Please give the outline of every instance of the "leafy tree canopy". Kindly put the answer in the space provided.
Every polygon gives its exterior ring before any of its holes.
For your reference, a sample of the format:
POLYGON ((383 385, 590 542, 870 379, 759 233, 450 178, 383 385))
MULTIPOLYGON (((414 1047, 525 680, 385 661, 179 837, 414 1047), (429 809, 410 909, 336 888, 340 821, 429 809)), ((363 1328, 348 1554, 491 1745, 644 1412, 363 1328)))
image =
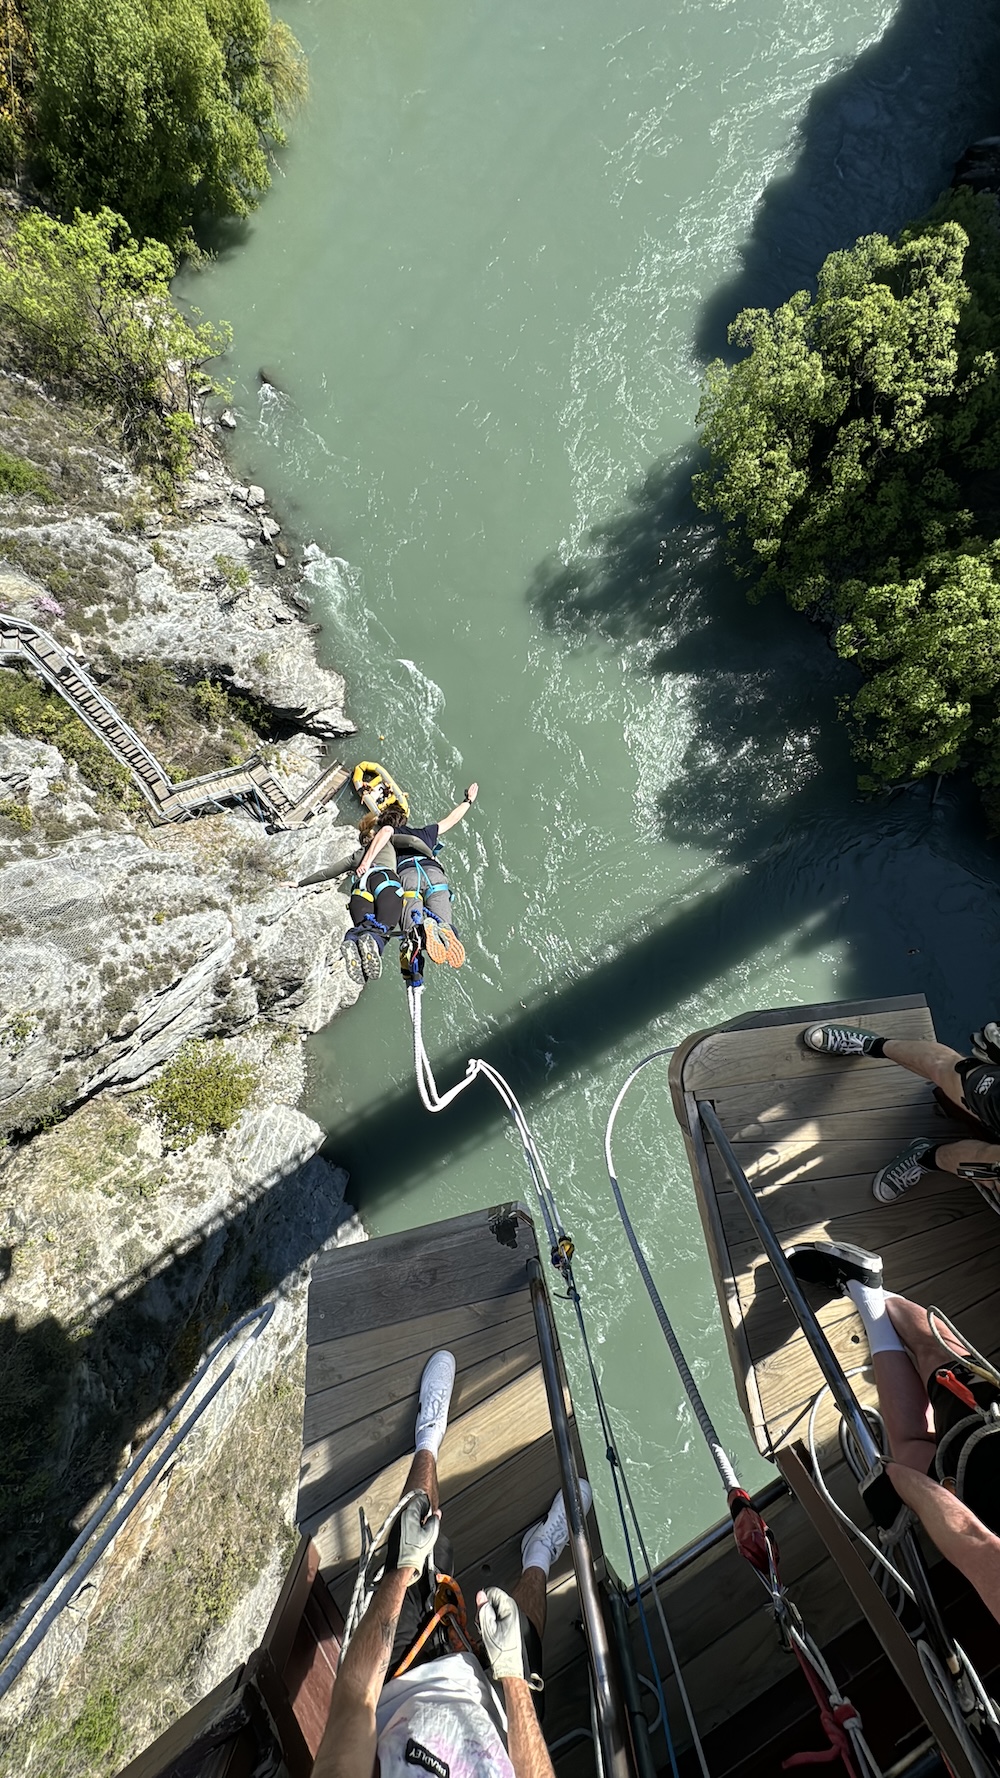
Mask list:
POLYGON ((772 589, 830 626, 837 651, 858 663, 866 681, 847 710, 866 788, 971 764, 985 789, 1000 781, 1000 433, 1000 216, 995 198, 958 189, 894 241, 873 235, 826 259, 814 298, 801 291, 774 312, 744 310, 729 332, 748 354, 733 366, 711 365, 699 414, 710 455, 709 468, 695 479, 695 498, 725 521, 732 561, 752 581, 751 598, 772 589))
POLYGON ((269 154, 284 138, 279 118, 306 92, 305 62, 288 27, 272 19, 266 0, 72 0, 26 0, 34 47, 33 138, 42 176, 64 214, 108 206, 123 216, 138 236, 153 236, 177 247, 202 213, 247 215, 269 183, 269 154))
POLYGON ((194 425, 192 414, 193 382, 202 365, 229 345, 229 333, 189 322, 172 304, 168 286, 174 268, 172 252, 160 242, 137 243, 122 218, 105 208, 95 215, 78 214, 68 225, 37 211, 26 212, 0 244, 0 334, 8 356, 33 374, 80 391, 104 407, 111 405, 120 421, 126 446, 168 481, 186 467, 194 425))

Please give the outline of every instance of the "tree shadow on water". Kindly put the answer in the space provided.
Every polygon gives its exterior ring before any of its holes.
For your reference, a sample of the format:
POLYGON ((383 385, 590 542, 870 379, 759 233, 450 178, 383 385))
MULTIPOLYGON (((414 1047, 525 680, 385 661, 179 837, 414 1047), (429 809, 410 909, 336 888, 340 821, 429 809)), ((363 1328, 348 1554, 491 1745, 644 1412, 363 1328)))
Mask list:
POLYGON ((883 34, 848 66, 817 87, 795 132, 792 169, 767 185, 755 214, 750 237, 740 250, 740 269, 703 306, 695 340, 702 360, 728 354, 727 327, 743 307, 774 307, 799 289, 811 287, 824 257, 867 233, 893 233, 925 210, 950 180, 955 162, 970 141, 996 130, 999 112, 996 73, 1000 55, 1000 11, 992 0, 902 0, 883 34))

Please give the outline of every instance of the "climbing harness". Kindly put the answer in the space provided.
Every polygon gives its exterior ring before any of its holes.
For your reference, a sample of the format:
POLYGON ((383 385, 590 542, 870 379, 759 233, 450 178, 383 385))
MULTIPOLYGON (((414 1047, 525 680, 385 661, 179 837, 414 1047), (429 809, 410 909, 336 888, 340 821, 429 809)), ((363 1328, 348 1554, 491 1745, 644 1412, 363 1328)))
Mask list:
POLYGON ((467 1630, 467 1615, 464 1598, 458 1581, 448 1574, 436 1571, 436 1578, 431 1615, 391 1676, 396 1679, 408 1670, 439 1626, 446 1627, 449 1644, 453 1652, 475 1652, 467 1630))

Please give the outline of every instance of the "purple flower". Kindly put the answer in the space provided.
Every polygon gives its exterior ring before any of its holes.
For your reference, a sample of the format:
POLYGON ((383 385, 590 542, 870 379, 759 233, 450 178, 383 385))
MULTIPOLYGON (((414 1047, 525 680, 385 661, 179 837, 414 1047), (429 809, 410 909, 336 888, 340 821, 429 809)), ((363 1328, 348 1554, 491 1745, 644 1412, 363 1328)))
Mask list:
POLYGON ((64 609, 60 603, 49 594, 42 594, 35 597, 33 603, 36 610, 44 615, 60 618, 64 617, 64 609))

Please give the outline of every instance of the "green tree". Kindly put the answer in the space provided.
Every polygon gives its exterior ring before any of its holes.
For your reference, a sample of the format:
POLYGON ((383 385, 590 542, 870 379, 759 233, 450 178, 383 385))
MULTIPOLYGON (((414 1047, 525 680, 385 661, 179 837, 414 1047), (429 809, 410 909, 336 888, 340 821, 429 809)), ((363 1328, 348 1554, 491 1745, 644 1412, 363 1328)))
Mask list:
POLYGON ((996 199, 957 190, 894 241, 873 235, 826 259, 814 297, 801 291, 773 313, 744 310, 729 334, 748 354, 733 365, 711 365, 699 414, 710 465, 694 482, 696 500, 724 520, 731 561, 751 581, 751 599, 773 590, 830 627, 837 651, 856 662, 867 681, 846 708, 867 787, 972 763, 985 786, 1000 729, 1000 486, 993 483, 1000 464, 1000 236, 996 199))
POLYGON ((192 414, 193 383, 203 364, 228 346, 229 332, 191 323, 173 306, 168 289, 174 261, 168 247, 153 241, 138 244, 121 218, 105 208, 96 215, 77 214, 72 223, 62 223, 37 211, 26 213, 0 245, 0 329, 8 355, 34 375, 75 389, 118 415, 127 448, 154 470, 173 478, 186 467, 194 425, 192 414))
POLYGON ((30 0, 37 65, 34 93, 35 145, 41 173, 63 212, 109 206, 125 217, 135 233, 181 245, 202 213, 247 215, 269 183, 269 155, 285 139, 279 118, 305 94, 305 65, 301 50, 286 25, 271 20, 267 0, 101 0, 30 0))

